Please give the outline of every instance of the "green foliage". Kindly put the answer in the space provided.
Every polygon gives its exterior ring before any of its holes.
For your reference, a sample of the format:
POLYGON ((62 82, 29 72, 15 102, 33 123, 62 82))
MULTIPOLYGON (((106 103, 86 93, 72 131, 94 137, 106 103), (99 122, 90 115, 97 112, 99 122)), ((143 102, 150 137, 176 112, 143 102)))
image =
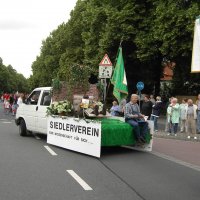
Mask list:
POLYGON ((105 53, 107 53, 115 65, 116 56, 120 41, 122 40, 123 54, 130 93, 135 92, 136 88, 136 82, 141 81, 145 82, 145 93, 152 93, 155 86, 155 91, 158 95, 160 86, 160 78, 162 71, 161 61, 166 57, 170 60, 176 63, 175 73, 175 77, 173 82, 172 93, 179 93, 179 89, 188 81, 197 83, 200 80, 198 76, 190 74, 191 53, 192 49, 194 22, 195 18, 199 15, 200 3, 198 0, 122 0, 88 0, 86 1, 78 0, 74 9, 71 13, 71 17, 68 22, 62 24, 47 37, 42 43, 41 52, 32 65, 33 74, 29 80, 31 87, 44 86, 50 86, 53 78, 58 77, 72 85, 78 83, 82 80, 86 81, 85 71, 98 74, 98 65, 105 53), (82 66, 86 70, 75 72, 79 69, 73 66, 82 66))
POLYGON ((0 91, 3 92, 23 92, 29 92, 30 90, 28 80, 21 74, 17 73, 17 72, 11 65, 5 66, 3 63, 3 61, 0 57, 0 91))
POLYGON ((67 82, 70 83, 71 86, 75 86, 76 87, 81 85, 82 87, 87 89, 89 76, 90 76, 90 68, 86 66, 75 64, 74 65, 70 65, 67 72, 68 72, 67 75, 67 82))
POLYGON ((90 68, 86 66, 75 64, 71 65, 69 65, 66 72, 66 81, 68 92, 68 99, 71 99, 72 94, 75 88, 81 88, 82 89, 84 93, 89 89, 89 84, 88 80, 90 76, 90 68))
POLYGON ((52 80, 52 86, 53 90, 58 90, 59 91, 60 90, 62 85, 61 84, 60 80, 57 78, 56 78, 52 80))

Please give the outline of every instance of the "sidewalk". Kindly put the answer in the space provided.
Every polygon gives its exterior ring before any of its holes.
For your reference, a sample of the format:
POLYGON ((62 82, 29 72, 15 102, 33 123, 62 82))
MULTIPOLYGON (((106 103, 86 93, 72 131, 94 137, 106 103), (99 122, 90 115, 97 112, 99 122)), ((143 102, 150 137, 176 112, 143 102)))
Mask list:
MULTIPOLYGON (((196 134, 197 139, 195 139, 192 137, 189 139, 187 138, 188 134, 186 133, 180 133, 180 127, 178 130, 177 136, 170 135, 166 135, 169 133, 167 132, 165 132, 165 128, 166 118, 165 116, 161 116, 158 120, 158 132, 154 132, 154 135, 152 136, 159 138, 175 139, 178 140, 193 141, 200 142, 200 134, 196 134)), ((189 135, 192 136, 192 134, 189 135)))

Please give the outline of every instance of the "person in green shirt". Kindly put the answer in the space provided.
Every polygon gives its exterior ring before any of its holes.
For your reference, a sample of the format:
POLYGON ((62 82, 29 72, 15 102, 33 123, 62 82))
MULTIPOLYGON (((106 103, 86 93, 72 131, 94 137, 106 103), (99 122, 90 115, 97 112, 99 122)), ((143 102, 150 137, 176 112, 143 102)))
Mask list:
POLYGON ((172 125, 172 133, 170 134, 175 134, 173 135, 177 136, 178 127, 180 116, 180 107, 178 103, 176 102, 178 101, 177 98, 173 98, 170 105, 169 105, 167 109, 167 113, 169 116, 169 123, 173 124, 172 125))

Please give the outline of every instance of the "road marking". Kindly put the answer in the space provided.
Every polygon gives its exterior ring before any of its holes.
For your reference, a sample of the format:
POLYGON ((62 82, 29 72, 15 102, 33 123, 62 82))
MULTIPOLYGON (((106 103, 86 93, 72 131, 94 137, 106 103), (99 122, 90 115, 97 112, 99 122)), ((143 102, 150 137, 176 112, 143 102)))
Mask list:
POLYGON ((200 171, 200 166, 199 166, 185 162, 181 160, 179 160, 173 157, 169 156, 166 155, 161 153, 155 152, 149 152, 152 154, 161 158, 174 162, 181 165, 192 169, 198 171, 200 171))
POLYGON ((49 153, 53 156, 57 156, 57 154, 48 146, 44 146, 49 153))
POLYGON ((1 123, 8 124, 12 123, 13 122, 4 121, 1 123))
POLYGON ((82 189, 89 191, 90 190, 94 190, 80 177, 72 170, 66 170, 79 184, 84 188, 82 189))

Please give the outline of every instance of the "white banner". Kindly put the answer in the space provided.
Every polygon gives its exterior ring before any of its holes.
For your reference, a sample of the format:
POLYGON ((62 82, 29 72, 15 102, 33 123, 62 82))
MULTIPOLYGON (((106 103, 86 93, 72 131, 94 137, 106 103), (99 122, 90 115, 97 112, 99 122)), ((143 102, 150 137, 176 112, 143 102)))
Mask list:
POLYGON ((68 149, 86 154, 97 157, 100 157, 101 145, 101 123, 99 122, 89 122, 82 119, 80 121, 76 120, 73 118, 69 118, 65 119, 58 117, 52 118, 54 117, 48 117, 47 124, 47 143, 68 149))
POLYGON ((192 59, 191 72, 195 73, 196 72, 200 72, 200 18, 196 19, 195 23, 194 32, 193 47, 192 55, 192 59))

